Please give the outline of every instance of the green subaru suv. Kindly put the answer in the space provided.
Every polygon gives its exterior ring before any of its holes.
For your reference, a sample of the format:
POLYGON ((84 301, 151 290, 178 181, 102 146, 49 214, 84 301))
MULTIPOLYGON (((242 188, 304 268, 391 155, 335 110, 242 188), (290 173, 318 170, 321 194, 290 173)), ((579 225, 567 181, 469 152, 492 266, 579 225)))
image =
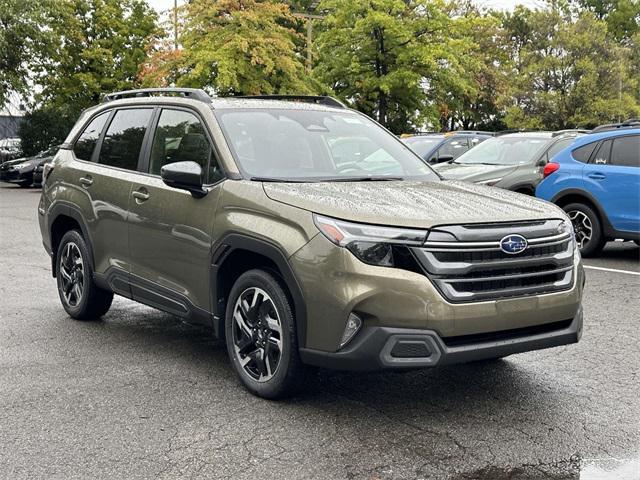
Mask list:
POLYGON ((424 368, 503 357, 511 354, 578 342, 582 331, 581 298, 585 278, 571 225, 564 212, 550 203, 503 190, 456 181, 444 181, 396 137, 370 119, 329 97, 261 97, 213 98, 196 89, 147 89, 110 94, 101 104, 84 112, 51 164, 46 165, 39 215, 44 247, 50 253, 62 307, 75 319, 96 319, 107 313, 115 294, 155 307, 192 323, 200 323, 224 340, 234 369, 248 390, 267 399, 283 396, 303 383, 308 366, 353 370, 424 368))

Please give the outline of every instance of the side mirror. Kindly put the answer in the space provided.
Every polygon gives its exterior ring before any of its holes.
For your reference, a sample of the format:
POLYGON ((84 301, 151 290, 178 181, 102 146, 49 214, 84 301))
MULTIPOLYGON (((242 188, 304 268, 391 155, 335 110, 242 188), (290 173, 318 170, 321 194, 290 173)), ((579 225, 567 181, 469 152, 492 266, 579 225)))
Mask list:
POLYGON ((454 159, 453 155, 440 155, 438 159, 438 163, 442 163, 449 162, 453 161, 454 159))
POLYGON ((189 191, 194 198, 202 198, 209 192, 202 187, 202 168, 196 162, 190 161, 183 161, 181 162, 176 162, 165 165, 161 169, 161 177, 164 183, 171 187, 189 191))
POLYGON ((538 161, 536 164, 537 167, 543 167, 547 165, 548 161, 546 154, 545 156, 538 160, 538 161))

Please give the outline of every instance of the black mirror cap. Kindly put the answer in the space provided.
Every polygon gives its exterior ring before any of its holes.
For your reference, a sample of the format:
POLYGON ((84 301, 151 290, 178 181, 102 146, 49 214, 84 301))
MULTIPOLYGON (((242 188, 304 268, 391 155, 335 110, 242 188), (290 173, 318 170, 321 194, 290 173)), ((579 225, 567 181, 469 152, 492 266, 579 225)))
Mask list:
POLYGON ((438 159, 438 163, 452 162, 454 159, 453 155, 440 155, 438 159))
POLYGON ((161 167, 161 177, 164 183, 171 187, 189 191, 194 198, 203 198, 208 192, 202 185, 202 168, 198 163, 191 161, 182 161, 168 164, 161 167))

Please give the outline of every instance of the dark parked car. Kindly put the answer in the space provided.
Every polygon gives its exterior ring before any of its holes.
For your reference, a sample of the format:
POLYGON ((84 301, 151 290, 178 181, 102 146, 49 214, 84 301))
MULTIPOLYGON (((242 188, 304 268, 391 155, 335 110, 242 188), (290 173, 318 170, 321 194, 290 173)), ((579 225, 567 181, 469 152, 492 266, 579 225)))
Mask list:
POLYGON ((21 142, 19 138, 6 138, 0 140, 0 164, 17 158, 21 156, 22 152, 21 147, 21 142))
POLYGON ((577 137, 589 132, 578 130, 564 130, 555 132, 549 132, 541 131, 504 134, 488 140, 476 148, 464 154, 454 161, 437 165, 433 167, 446 179, 464 180, 479 184, 498 187, 534 196, 536 185, 542 180, 544 167, 554 155, 573 143, 577 137))
POLYGON ((402 138, 402 141, 407 145, 424 160, 431 164, 441 163, 454 160, 466 152, 480 143, 492 137, 495 134, 491 132, 471 131, 456 131, 458 132, 418 134, 402 138))
POLYGON ((17 184, 23 187, 27 187, 33 184, 40 185, 42 180, 42 171, 44 164, 51 161, 59 149, 59 146, 54 146, 45 151, 41 152, 35 156, 16 160, 4 163, 0 168, 0 181, 17 184), (37 175, 35 171, 40 169, 37 175))

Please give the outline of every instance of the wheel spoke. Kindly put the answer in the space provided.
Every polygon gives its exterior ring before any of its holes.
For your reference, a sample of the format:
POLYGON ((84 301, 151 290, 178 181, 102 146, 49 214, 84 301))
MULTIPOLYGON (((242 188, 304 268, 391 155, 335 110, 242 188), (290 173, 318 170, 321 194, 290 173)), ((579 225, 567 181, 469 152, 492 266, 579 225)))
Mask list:
POLYGON ((281 326, 278 320, 270 316, 266 317, 267 324, 270 330, 277 333, 281 336, 282 335, 282 331, 281 326))
POLYGON ((240 310, 236 310, 235 315, 234 313, 234 318, 236 322, 243 334, 249 337, 251 337, 251 328, 247 325, 240 310))

